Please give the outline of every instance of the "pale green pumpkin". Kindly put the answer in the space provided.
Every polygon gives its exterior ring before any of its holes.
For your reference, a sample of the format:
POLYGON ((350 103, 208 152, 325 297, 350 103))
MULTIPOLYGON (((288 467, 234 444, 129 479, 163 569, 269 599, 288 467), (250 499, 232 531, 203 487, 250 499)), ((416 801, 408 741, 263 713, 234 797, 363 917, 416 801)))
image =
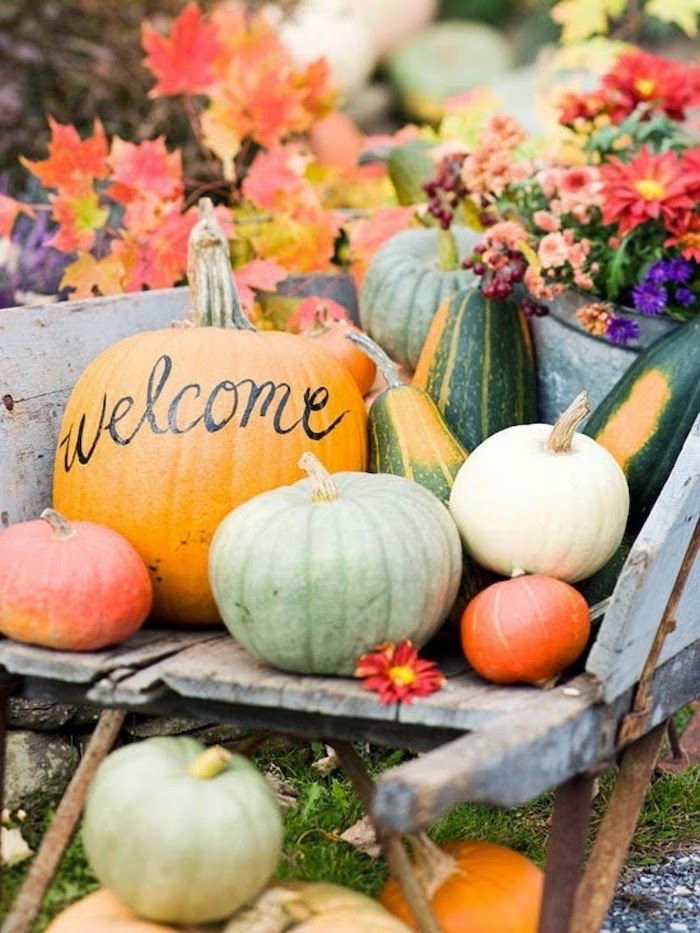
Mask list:
POLYGON ((395 235, 382 246, 373 259, 365 277, 360 295, 359 310, 362 327, 387 353, 394 361, 415 368, 432 320, 443 301, 474 283, 474 273, 461 267, 461 260, 470 254, 481 237, 475 231, 456 226, 451 229, 455 242, 445 232, 434 229, 410 229, 395 235))
POLYGON ((249 760, 218 747, 206 748, 192 738, 156 738, 128 745, 110 754, 98 768, 87 798, 82 831, 87 860, 101 884, 144 919, 165 923, 188 924, 207 923, 225 918, 261 891, 276 869, 281 852, 283 830, 279 806, 266 780, 249 760))
POLYGON ((229 514, 216 531, 210 550, 209 572, 212 591, 223 620, 234 637, 256 657, 279 669, 305 674, 352 674, 359 656, 383 642, 410 639, 420 647, 438 630, 456 599, 462 565, 460 538, 445 506, 426 488, 397 475, 342 472, 330 476, 312 454, 305 454, 300 463, 312 478, 256 496, 229 514))

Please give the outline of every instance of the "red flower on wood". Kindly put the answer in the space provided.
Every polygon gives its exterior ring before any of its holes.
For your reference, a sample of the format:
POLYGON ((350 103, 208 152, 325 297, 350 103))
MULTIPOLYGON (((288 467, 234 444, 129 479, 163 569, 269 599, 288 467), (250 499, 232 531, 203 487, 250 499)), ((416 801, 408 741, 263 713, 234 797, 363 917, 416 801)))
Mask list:
POLYGON ((434 662, 421 659, 410 640, 405 640, 396 645, 388 641, 380 645, 372 652, 362 655, 358 660, 354 676, 363 678, 363 688, 378 692, 380 703, 385 704, 400 702, 410 704, 415 697, 426 696, 442 688, 447 681, 434 662))

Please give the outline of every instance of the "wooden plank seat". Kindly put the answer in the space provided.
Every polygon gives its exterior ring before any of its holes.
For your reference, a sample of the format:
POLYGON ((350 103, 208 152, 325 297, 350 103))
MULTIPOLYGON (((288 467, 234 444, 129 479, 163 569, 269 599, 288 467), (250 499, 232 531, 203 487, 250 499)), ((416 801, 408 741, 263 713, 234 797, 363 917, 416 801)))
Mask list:
MULTIPOLYGON (((354 770, 347 743, 356 740, 427 752, 385 772, 366 801, 381 833, 397 834, 420 829, 460 800, 514 806, 558 786, 541 931, 566 931, 582 864, 593 773, 619 758, 621 780, 643 761, 647 781, 653 764, 659 728, 673 713, 700 694, 700 424, 698 418, 660 498, 631 550, 586 662, 586 670, 548 689, 491 686, 472 674, 456 656, 443 663, 449 680, 444 690, 408 705, 384 706, 352 678, 300 677, 273 671, 256 662, 223 630, 182 630, 147 627, 120 646, 101 652, 74 654, 29 647, 0 639, 0 679, 12 680, 18 693, 144 712, 172 711, 337 742, 350 774, 354 770), (556 854, 558 838, 572 831, 575 808, 582 814, 566 866, 556 854)), ((52 467, 59 422, 69 392, 86 365, 105 347, 127 334, 164 326, 187 315, 191 300, 185 288, 90 301, 3 311, 0 315, 0 527, 35 517, 50 503, 52 467)), ((632 833, 643 794, 636 783, 622 783, 630 808, 619 818, 632 833)), ((585 933, 590 912, 583 906, 575 933, 585 933)), ((624 858, 624 839, 616 846, 624 858)))

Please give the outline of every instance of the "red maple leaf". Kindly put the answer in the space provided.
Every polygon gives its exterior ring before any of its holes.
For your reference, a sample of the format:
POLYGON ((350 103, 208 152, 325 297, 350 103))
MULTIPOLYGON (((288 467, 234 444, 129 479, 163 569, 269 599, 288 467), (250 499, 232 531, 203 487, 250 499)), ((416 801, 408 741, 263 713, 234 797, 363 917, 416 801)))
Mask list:
POLYGON ((109 213, 108 209, 102 206, 96 192, 91 188, 76 195, 61 193, 50 196, 53 218, 59 225, 57 231, 47 245, 68 253, 76 250, 90 250, 94 244, 96 231, 106 224, 109 213))
POLYGON ((172 200, 181 196, 183 189, 181 151, 168 152, 163 137, 135 144, 114 136, 108 160, 111 170, 110 178, 112 183, 106 194, 126 206, 141 196, 161 200, 172 200))
POLYGON ((242 307, 247 311, 252 310, 255 298, 254 289, 273 291, 279 282, 288 275, 288 271, 273 260, 254 260, 235 270, 233 274, 242 307))
POLYGON ((107 159, 108 145, 103 126, 99 120, 94 121, 94 135, 82 140, 74 126, 61 124, 49 117, 48 121, 51 132, 51 137, 48 147, 49 154, 47 160, 33 161, 21 158, 22 164, 39 179, 46 188, 54 188, 67 195, 84 195, 91 189, 94 180, 104 178, 108 172, 107 159))
POLYGON ((201 11, 195 2, 189 2, 174 21, 170 38, 166 38, 146 22, 142 27, 142 45, 146 53, 145 63, 157 79, 157 83, 148 94, 152 97, 185 94, 195 94, 205 92, 214 80, 213 63, 221 50, 216 28, 204 24, 201 11))
POLYGON ((11 233, 17 216, 21 212, 33 217, 35 212, 27 205, 8 196, 0 194, 0 236, 9 237, 11 233))
POLYGON ((274 211, 294 208, 297 213, 303 208, 307 210, 317 210, 319 206, 317 197, 313 189, 303 176, 309 160, 298 145, 291 144, 282 146, 276 146, 266 152, 260 152, 251 166, 243 183, 243 195, 260 209, 274 211))
POLYGON ((340 303, 332 299, 321 296, 309 296, 301 301, 288 319, 286 329, 292 333, 305 333, 319 326, 319 318, 322 322, 335 321, 344 321, 349 323, 351 319, 348 310, 340 303))

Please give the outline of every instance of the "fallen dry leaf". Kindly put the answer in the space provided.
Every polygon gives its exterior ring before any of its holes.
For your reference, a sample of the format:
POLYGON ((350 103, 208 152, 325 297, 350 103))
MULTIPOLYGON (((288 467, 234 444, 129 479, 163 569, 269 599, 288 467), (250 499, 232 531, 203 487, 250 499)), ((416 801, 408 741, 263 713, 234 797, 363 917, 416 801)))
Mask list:
POLYGON ((33 854, 31 850, 23 837, 19 828, 15 828, 9 829, 5 827, 0 827, 0 863, 7 865, 12 865, 22 861, 28 858, 33 854))
POLYGON ((377 841, 374 826, 369 816, 365 816, 342 833, 339 838, 366 854, 373 858, 379 857, 381 853, 381 849, 377 841))
POLYGON ((265 779, 273 791, 279 804, 283 809, 288 808, 296 807, 298 802, 295 790, 287 783, 283 779, 280 773, 273 769, 269 769, 265 775, 265 779))
POLYGON ((322 776, 326 776, 340 766, 340 761, 334 749, 326 744, 326 749, 327 755, 312 763, 312 767, 322 776))

